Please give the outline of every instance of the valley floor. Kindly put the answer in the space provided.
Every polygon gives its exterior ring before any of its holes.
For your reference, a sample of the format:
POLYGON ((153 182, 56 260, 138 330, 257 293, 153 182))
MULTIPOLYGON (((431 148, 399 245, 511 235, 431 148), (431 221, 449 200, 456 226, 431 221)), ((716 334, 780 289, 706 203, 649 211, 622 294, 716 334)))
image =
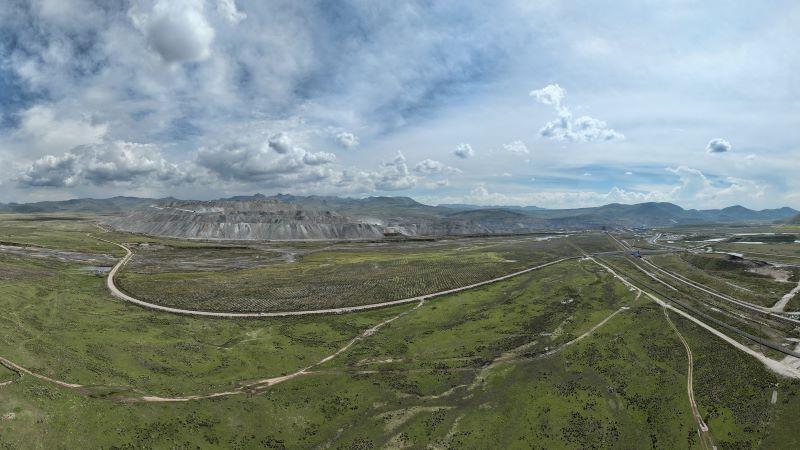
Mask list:
MULTIPOLYGON (((498 247, 494 260, 507 259, 513 250, 528 268, 569 255, 575 257, 490 284, 406 304, 348 314, 252 319, 212 319, 152 311, 112 297, 106 288, 105 272, 82 260, 0 251, 0 353, 7 367, 0 367, 0 448, 116 447, 121 448, 382 448, 422 447, 455 448, 709 448, 796 448, 800 442, 793 425, 800 410, 800 380, 768 369, 762 361, 708 330, 713 327, 736 344, 770 360, 792 362, 790 342, 798 337, 789 315, 769 315, 757 308, 766 308, 797 283, 792 267, 787 283, 750 275, 746 267, 721 265, 711 254, 673 253, 631 258, 623 247, 636 236, 595 234, 548 240, 483 240, 437 243, 376 254, 361 248, 318 248, 317 244, 292 249, 305 274, 324 273, 329 258, 345 258, 342 264, 374 264, 376 273, 386 274, 385 264, 402 253, 406 267, 413 268, 421 258, 455 262, 460 251, 476 259, 498 247), (649 262, 703 286, 708 293, 652 268, 642 271, 649 262)), ((0 221, 0 240, 18 247, 30 246, 122 258, 125 252, 117 246, 85 236, 97 232, 89 218, 82 221, 0 221)), ((269 284, 266 270, 286 270, 287 259, 279 256, 262 268, 240 268, 209 275, 214 277, 243 276, 238 271, 257 271, 240 282, 269 284)), ((207 251, 202 244, 149 240, 154 252, 207 251)), ((157 258, 130 268, 144 281, 157 258)), ((477 275, 448 279, 445 284, 490 274, 488 261, 477 275)), ((112 242, 144 241, 151 238, 108 236, 112 242)), ((253 249, 220 249, 234 259, 253 249)), ((207 271, 185 271, 183 284, 207 271)), ((494 262, 509 273, 522 265, 494 262)), ((341 272, 343 278, 359 272, 353 268, 341 272)))

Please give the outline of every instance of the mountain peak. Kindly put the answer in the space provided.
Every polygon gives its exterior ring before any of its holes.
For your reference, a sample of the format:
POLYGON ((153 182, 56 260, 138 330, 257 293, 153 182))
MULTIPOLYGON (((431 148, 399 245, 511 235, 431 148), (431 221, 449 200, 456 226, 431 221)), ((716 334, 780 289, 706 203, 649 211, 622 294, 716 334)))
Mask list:
POLYGON ((754 210, 752 210, 743 206, 737 204, 737 205, 730 206, 722 209, 722 211, 727 212, 750 212, 754 210))

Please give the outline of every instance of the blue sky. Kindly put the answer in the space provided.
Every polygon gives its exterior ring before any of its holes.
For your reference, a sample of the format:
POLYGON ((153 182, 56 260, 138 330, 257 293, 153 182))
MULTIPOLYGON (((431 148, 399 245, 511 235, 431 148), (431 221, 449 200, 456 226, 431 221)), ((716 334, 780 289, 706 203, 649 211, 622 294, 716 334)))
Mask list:
POLYGON ((800 205, 800 59, 798 53, 800 6, 797 2, 582 1, 402 2, 359 1, 175 0, 171 1, 9 0, 0 7, 0 202, 126 195, 210 198, 255 192, 360 196, 408 195, 428 203, 522 204, 549 207, 580 207, 614 202, 671 201, 685 207, 710 208, 739 204, 756 208, 800 205))

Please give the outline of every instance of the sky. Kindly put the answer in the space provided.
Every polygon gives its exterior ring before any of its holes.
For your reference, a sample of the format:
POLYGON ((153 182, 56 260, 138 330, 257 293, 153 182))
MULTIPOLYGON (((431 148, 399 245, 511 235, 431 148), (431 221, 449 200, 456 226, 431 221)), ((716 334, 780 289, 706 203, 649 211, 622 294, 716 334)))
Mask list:
POLYGON ((409 196, 429 204, 531 205, 562 208, 667 200, 687 208, 717 208, 738 204, 757 209, 800 205, 800 3, 793 1, 503 1, 464 1, 102 0, 3 0, 0 13, 0 203, 121 195, 207 199, 252 193, 353 196, 409 196))

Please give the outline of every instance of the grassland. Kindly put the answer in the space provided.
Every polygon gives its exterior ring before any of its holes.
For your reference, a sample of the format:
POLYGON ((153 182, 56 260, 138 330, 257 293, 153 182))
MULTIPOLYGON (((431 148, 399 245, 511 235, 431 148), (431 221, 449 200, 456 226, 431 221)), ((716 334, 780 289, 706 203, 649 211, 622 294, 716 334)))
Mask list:
POLYGON ((47 248, 63 250, 114 254, 121 257, 124 253, 119 248, 107 243, 87 237, 87 234, 98 231, 90 216, 52 214, 44 215, 0 214, 0 243, 25 246, 38 246, 47 248))
POLYGON ((17 378, 16 374, 10 370, 4 367, 0 366, 0 385, 2 385, 11 382, 17 378))
MULTIPOLYGON (((487 362, 528 343, 519 362, 512 360, 495 370, 504 374, 519 363, 530 364, 543 347, 561 344, 622 305, 631 303, 634 295, 585 262, 549 268, 538 277, 531 276, 431 302, 388 326, 387 334, 379 333, 313 374, 275 387, 263 396, 220 399, 193 406, 118 403, 137 390, 163 394, 187 393, 228 387, 239 380, 286 373, 328 353, 361 330, 402 309, 396 308, 363 314, 306 319, 258 321, 210 321, 151 313, 121 304, 104 296, 96 277, 70 270, 69 264, 56 267, 63 291, 34 277, 27 283, 40 285, 40 296, 4 285, 4 311, 15 311, 4 316, 2 355, 49 376, 89 385, 89 397, 26 377, 4 388, 4 408, 15 413, 15 419, 3 422, 0 442, 14 446, 30 438, 42 444, 94 445, 129 444, 135 446, 234 445, 304 446, 334 440, 342 447, 400 439, 423 443, 446 439, 453 418, 437 419, 446 410, 461 408, 467 424, 488 407, 482 404, 496 396, 497 407, 512 408, 499 416, 515 413, 514 394, 503 389, 482 367, 487 362), (387 354, 418 360, 399 369, 381 368, 377 374, 358 373, 358 360, 387 354), (425 398, 474 381, 479 375, 486 380, 476 385, 472 399, 451 398, 442 409, 425 398), (275 417, 268 427, 255 426, 256 417, 275 417), (361 424, 337 436, 337 429, 361 424)), ((552 443, 562 439, 564 433, 581 434, 582 417, 571 414, 595 388, 586 387, 590 392, 577 394, 572 405, 553 413, 554 427, 564 419, 572 428, 552 434, 552 443)), ((526 369, 514 369, 517 388, 552 393, 553 385, 526 386, 526 369)), ((561 366, 544 357, 542 369, 563 377, 561 366)), ((473 438, 460 434, 457 441, 479 443, 490 434, 475 433, 473 438)), ((501 421, 497 420, 494 433, 501 434, 501 421)), ((605 422, 613 416, 599 415, 605 422)))
POLYGON ((783 378, 765 370, 761 364, 749 357, 726 346, 696 325, 685 319, 677 318, 677 325, 692 347, 694 352, 702 357, 695 357, 695 394, 699 404, 704 405, 704 419, 712 430, 720 448, 796 448, 800 443, 800 438, 793 427, 787 426, 800 411, 800 382, 783 378), (772 405, 770 401, 773 391, 777 391, 777 403, 772 405))
POLYGON ((3 282, 0 303, 0 335, 5 348, 2 355, 14 361, 25 361, 27 366, 51 377, 66 380, 80 380, 81 384, 114 386, 121 396, 134 389, 146 389, 156 394, 174 394, 231 387, 229 380, 245 380, 286 374, 330 353, 364 329, 396 313, 392 308, 365 314, 327 317, 317 322, 305 319, 271 321, 267 324, 251 321, 204 320, 172 315, 156 315, 111 298, 104 287, 104 278, 86 272, 71 264, 37 260, 20 262, 21 258, 0 256, 0 272, 23 269, 25 274, 3 282))
POLYGON ((93 237, 124 243, 134 251, 133 259, 116 277, 118 287, 132 296, 151 303, 186 309, 232 312, 261 312, 327 308, 368 304, 407 298, 459 287, 497 277, 567 256, 580 255, 576 245, 587 251, 606 251, 617 249, 608 237, 600 233, 566 238, 533 236, 451 239, 435 241, 392 241, 372 243, 324 242, 268 243, 190 241, 102 231, 95 226, 91 217, 0 215, 0 235, 8 244, 103 253, 120 257, 121 249, 93 237))
MULTIPOLYGON (((590 260, 570 260, 495 284, 427 301, 421 306, 408 305, 347 315, 243 320, 200 319, 148 311, 111 298, 105 289, 103 277, 84 269, 83 264, 0 252, 0 355, 45 376, 86 386, 71 390, 25 375, 20 378, 0 366, 0 400, 0 448, 425 448, 698 448, 699 443, 686 392, 687 355, 659 306, 631 291, 590 260), (409 311, 305 375, 278 384, 257 395, 237 395, 183 403, 134 402, 143 395, 186 395, 228 390, 255 380, 292 373, 337 351, 365 329, 409 311), (580 341, 573 340, 601 322, 602 326, 580 341)), ((778 377, 697 325, 673 315, 673 320, 694 351, 696 401, 720 448, 797 448, 796 418, 800 411, 800 383, 778 377), (778 402, 769 402, 775 389, 778 402)), ((323 264, 342 264, 341 277, 358 277, 357 267, 377 265, 387 273, 399 267, 412 269, 427 262, 467 261, 487 272, 491 261, 505 269, 498 259, 516 259, 520 266, 582 248, 592 252, 613 249, 602 235, 592 235, 542 241, 480 239, 356 248, 351 244, 309 243, 293 247, 298 265, 317 275, 323 264)), ((177 243, 134 236, 119 236, 123 242, 151 242, 154 254, 131 272, 144 279, 155 275, 159 251, 173 259, 219 255, 226 264, 264 252, 272 256, 265 267, 232 269, 212 275, 221 277, 289 268, 275 248, 226 248, 215 254, 211 243, 177 243)), ((77 220, 59 230, 49 221, 41 221, 44 231, 28 230, 30 244, 56 247, 62 242, 73 251, 90 252, 93 240, 76 238, 92 226, 77 220)), ((209 272, 206 266, 185 272, 192 280, 209 272)), ((609 257, 616 266, 627 267, 626 259, 609 257)), ((635 280, 648 286, 646 275, 635 280)))
MULTIPOLYGON (((697 439, 685 395, 686 356, 658 306, 640 299, 588 261, 566 263, 495 285, 430 301, 306 376, 273 387, 264 394, 176 404, 119 402, 129 391, 109 393, 108 385, 128 384, 142 390, 177 394, 227 386, 239 379, 284 372, 305 364, 292 355, 301 349, 309 360, 320 345, 322 355, 370 324, 395 313, 402 308, 345 316, 259 321, 200 320, 136 310, 96 293, 61 303, 54 314, 50 297, 29 296, 29 301, 2 305, 25 323, 40 323, 38 332, 55 334, 36 347, 3 338, 0 353, 50 374, 94 386, 88 396, 25 376, 1 390, 0 413, 14 412, 14 418, 0 422, 0 446, 27 447, 294 448, 329 444, 331 448, 374 448, 399 445, 480 448, 697 447, 697 439), (270 337, 259 336, 252 347, 243 339, 228 341, 226 350, 197 342, 213 338, 219 343, 230 335, 242 337, 259 331, 297 338, 270 346, 270 337), (223 353, 232 371, 220 366, 204 371, 200 362, 185 366, 196 352, 181 343, 199 345, 210 360, 223 353), (630 306, 585 339, 549 355, 544 349, 556 349, 621 307, 630 306), (83 326, 100 327, 97 337, 83 326), (87 314, 87 309, 101 308, 102 314, 87 314), (335 346, 324 342, 339 339, 335 346)), ((675 320, 695 350, 698 400, 722 448, 787 448, 795 435, 781 428, 798 409, 798 385, 777 379, 757 364, 688 323, 675 320), (778 382, 779 403, 771 406, 767 400, 778 382), (737 379, 737 369, 748 375, 737 379)), ((20 332, 21 327, 3 319, 1 329, 20 332)))
MULTIPOLYGON (((547 240, 535 237, 500 237, 496 238, 443 240, 429 243, 394 243, 363 245, 343 244, 296 252, 291 262, 252 269, 232 270, 223 266, 215 272, 192 270, 155 272, 135 262, 138 255, 147 260, 150 266, 160 266, 156 261, 175 258, 176 249, 171 249, 165 255, 156 250, 134 255, 132 266, 118 276, 118 286, 132 296, 156 304, 194 310, 240 312, 316 309, 358 305, 403 299, 450 289, 494 278, 566 256, 577 256, 579 252, 566 237, 547 240)), ((577 243, 594 249, 615 250, 610 240, 603 235, 581 236, 577 243)))

